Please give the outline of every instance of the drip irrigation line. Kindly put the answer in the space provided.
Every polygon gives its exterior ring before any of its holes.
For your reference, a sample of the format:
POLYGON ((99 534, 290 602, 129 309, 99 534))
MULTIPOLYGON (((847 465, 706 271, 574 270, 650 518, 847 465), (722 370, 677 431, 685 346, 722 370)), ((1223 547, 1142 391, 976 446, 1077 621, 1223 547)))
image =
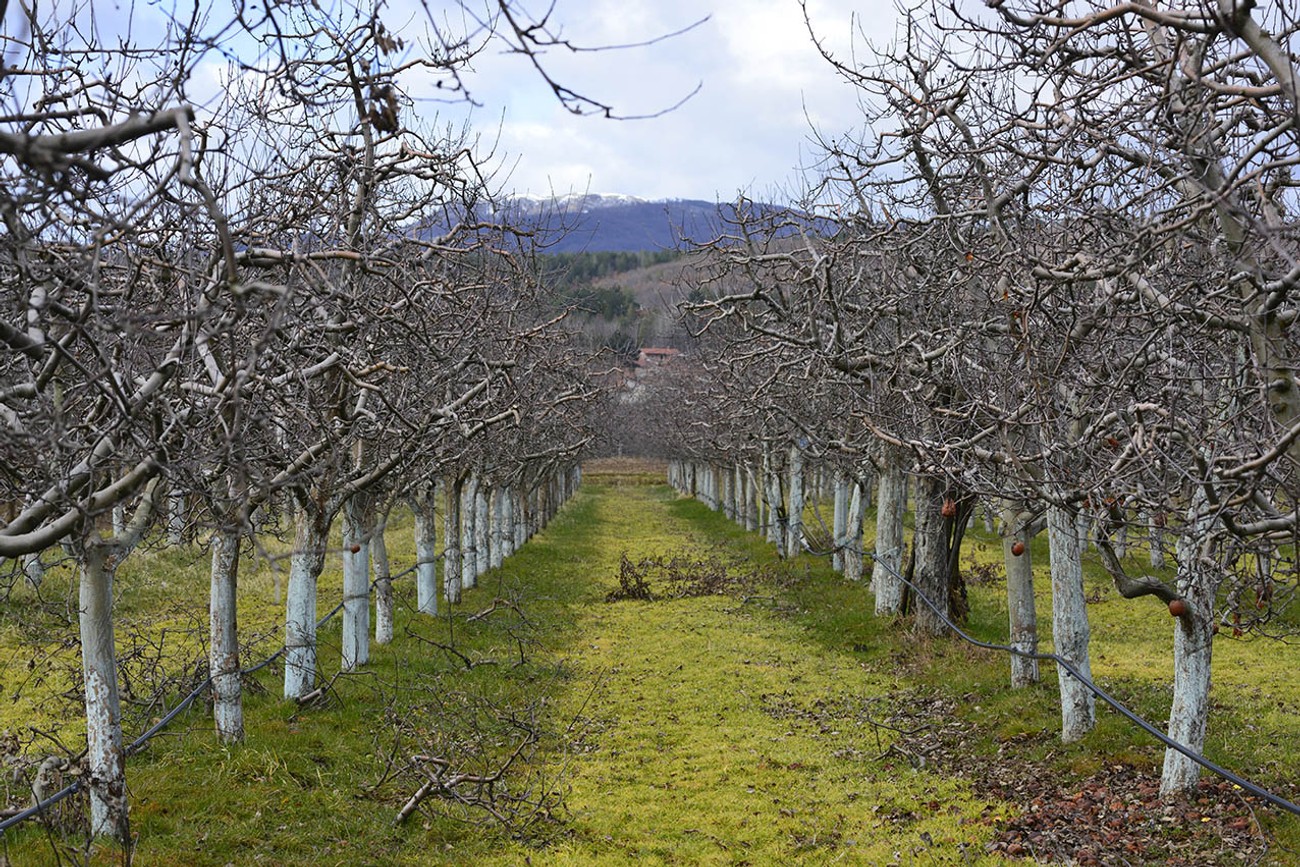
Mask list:
POLYGON ((1300 815, 1300 806, 1215 763, 1189 747, 1171 738, 1131 710, 1085 676, 1070 662, 1057 654, 1029 651, 1013 646, 982 641, 968 634, 957 625, 912 582, 888 565, 877 560, 874 551, 863 551, 876 565, 880 565, 895 578, 906 584, 925 605, 957 635, 972 645, 1041 661, 1052 661, 1064 669, 1087 689, 1160 742, 1217 775, 1270 803, 1293 814, 1300 815))
MULTIPOLYGON (((168 725, 194 701, 203 691, 211 687, 215 677, 209 675, 205 681, 194 689, 161 719, 123 750, 127 756, 133 755, 168 725)), ((44 812, 83 787, 83 779, 79 778, 70 785, 24 810, 0 822, 0 833, 44 812)), ((239 670, 241 678, 250 675, 270 665, 285 654, 288 646, 281 646, 275 653, 255 665, 239 670)), ((341 602, 317 621, 316 628, 320 629, 343 609, 345 603, 341 602)), ((388 580, 394 581, 415 572, 421 564, 417 563, 395 575, 390 575, 388 580)), ((379 583, 378 578, 370 582, 369 588, 372 592, 379 583)))
POLYGON ((894 577, 909 587, 922 602, 948 627, 965 641, 975 646, 1041 661, 1051 661, 1064 669, 1087 689, 1143 730, 1168 747, 1222 778, 1250 792, 1263 800, 1295 815, 1300 815, 1300 805, 1275 794, 1208 759, 1189 747, 1171 738, 1123 704, 1085 676, 1069 661, 1054 653, 1042 653, 1024 650, 1013 646, 987 642, 975 638, 964 631, 956 624, 913 583, 888 564, 878 560, 876 551, 866 551, 851 543, 838 544, 830 551, 815 551, 804 537, 801 541, 804 551, 814 556, 825 557, 833 553, 848 550, 872 558, 873 564, 881 566, 894 577))

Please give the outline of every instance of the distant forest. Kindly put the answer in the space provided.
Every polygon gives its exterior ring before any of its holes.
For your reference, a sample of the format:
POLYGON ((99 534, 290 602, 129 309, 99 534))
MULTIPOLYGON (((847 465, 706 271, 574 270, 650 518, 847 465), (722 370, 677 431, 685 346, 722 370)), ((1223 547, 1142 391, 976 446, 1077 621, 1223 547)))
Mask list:
POLYGON ((554 254, 538 258, 542 284, 553 288, 556 306, 572 311, 571 322, 584 344, 593 349, 603 347, 613 352, 621 362, 628 363, 635 359, 640 349, 660 335, 659 313, 642 305, 635 292, 613 277, 679 261, 683 254, 675 251, 607 251, 554 254))

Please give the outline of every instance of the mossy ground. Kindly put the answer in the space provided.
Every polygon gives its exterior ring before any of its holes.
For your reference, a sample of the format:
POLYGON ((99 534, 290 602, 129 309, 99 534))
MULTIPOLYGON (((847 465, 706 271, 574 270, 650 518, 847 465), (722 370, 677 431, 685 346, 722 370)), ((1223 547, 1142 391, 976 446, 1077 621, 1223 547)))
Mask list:
MULTIPOLYGON (((983 852, 998 820, 1018 807, 977 798, 964 781, 885 757, 892 733, 877 725, 888 703, 930 689, 955 697, 979 733, 968 748, 987 757, 1025 733, 1051 732, 1056 722, 1054 672, 1046 666, 1040 688, 1010 691, 1005 658, 952 641, 918 641, 906 627, 871 617, 869 593, 836 577, 821 558, 801 557, 783 566, 778 584, 750 594, 607 603, 622 557, 716 553, 757 567, 773 561, 767 546, 701 506, 627 467, 588 483, 549 528, 438 620, 415 615, 409 578, 399 583, 397 638, 364 671, 335 679, 324 703, 302 708, 282 700, 274 667, 253 678, 247 705, 248 741, 234 748, 217 744, 202 707, 191 711, 129 765, 136 864, 823 864, 1003 864, 983 852), (422 780, 407 767, 412 754, 441 754, 467 770, 489 770, 511 751, 519 736, 512 720, 532 720, 541 740, 512 775, 512 792, 560 793, 555 819, 503 825, 483 813, 432 800, 398 827, 396 812, 422 780), (489 608, 496 598, 512 602, 478 621, 465 616, 489 608)), ((1287 646, 1228 639, 1216 644, 1217 705, 1207 752, 1220 761, 1278 787, 1293 786, 1300 733, 1294 650, 1287 646)), ((1118 600, 1093 573, 1094 674, 1159 725, 1167 711, 1172 622, 1161 607, 1118 600)), ((151 554, 120 582, 121 610, 144 622, 173 622, 177 659, 201 646, 206 559, 197 550, 151 554)), ((1118 760, 1157 770, 1160 752, 1116 714, 1101 712, 1097 733, 1066 748, 1049 736, 1026 740, 1025 750, 1069 776, 1118 760)), ((241 616, 245 630, 276 634, 280 619, 268 559, 250 560, 242 577, 241 616)), ((0 855, 14 865, 57 863, 74 846, 31 826, 6 835, 0 855)), ((998 585, 972 587, 972 631, 988 640, 1005 636, 1005 603, 998 585)), ((395 573, 414 562, 409 519, 399 515, 388 532, 395 573)), ((11 648, 31 648, 36 607, 22 602, 2 640, 11 648)), ((1300 830, 1293 819, 1270 818, 1280 865, 1300 850, 1300 830)), ((49 630, 38 643, 48 650, 69 635, 67 598, 45 606, 49 630)), ((320 635, 326 675, 337 667, 338 625, 333 622, 320 635)), ((45 704, 35 701, 7 710, 4 725, 15 731, 45 704)), ((1000 553, 977 531, 971 541, 976 560, 993 561, 1000 553)), ((322 578, 321 612, 338 599, 337 571, 322 578)), ((1042 628, 1050 646, 1050 598, 1042 592, 1042 628)), ((46 600, 60 599, 58 570, 47 583, 46 600)), ((109 864, 119 856, 102 846, 93 860, 109 864)), ((22 666, 12 665, 4 673, 6 690, 22 666)))

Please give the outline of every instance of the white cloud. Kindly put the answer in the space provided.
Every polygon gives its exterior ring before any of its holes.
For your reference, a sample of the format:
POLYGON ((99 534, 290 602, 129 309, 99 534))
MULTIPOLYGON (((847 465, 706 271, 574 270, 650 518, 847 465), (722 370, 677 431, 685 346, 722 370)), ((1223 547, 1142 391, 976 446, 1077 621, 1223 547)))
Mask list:
MULTIPOLYGON (((812 163, 809 123, 834 135, 861 123, 855 95, 816 50, 797 0, 557 0, 552 18, 564 37, 583 47, 634 43, 675 31, 709 14, 710 20, 689 32, 647 46, 574 55, 555 48, 542 58, 548 69, 568 88, 612 106, 622 115, 660 112, 702 84, 700 92, 680 108, 656 119, 620 122, 568 114, 523 58, 489 50, 476 59, 468 83, 483 107, 471 115, 491 139, 500 122, 499 152, 513 168, 509 185, 535 194, 572 188, 627 193, 646 198, 730 198, 743 189, 758 195, 794 184, 799 165, 812 163)), ((854 24, 871 26, 870 37, 882 45, 894 32, 892 0, 808 0, 809 14, 817 33, 837 56, 848 59, 854 24)), ((455 116, 461 108, 429 104, 428 108, 455 116)))

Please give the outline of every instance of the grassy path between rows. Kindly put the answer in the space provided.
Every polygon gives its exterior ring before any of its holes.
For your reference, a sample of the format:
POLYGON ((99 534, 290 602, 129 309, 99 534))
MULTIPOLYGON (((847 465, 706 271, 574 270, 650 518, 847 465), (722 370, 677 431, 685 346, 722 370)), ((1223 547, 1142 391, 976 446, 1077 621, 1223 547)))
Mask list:
POLYGON ((986 803, 972 801, 957 783, 922 771, 885 766, 877 757, 888 743, 870 721, 873 703, 897 685, 868 670, 856 655, 829 649, 814 641, 790 618, 772 614, 764 599, 713 596, 655 601, 600 601, 615 586, 621 554, 633 560, 652 555, 706 556, 720 544, 724 556, 771 556, 695 501, 679 500, 665 487, 588 486, 583 493, 593 511, 591 552, 582 565, 591 577, 588 604, 578 608, 573 644, 564 651, 580 675, 574 682, 598 684, 590 697, 574 690, 562 698, 566 712, 576 710, 589 732, 588 747, 570 763, 571 838, 532 856, 533 863, 758 864, 819 863, 979 863, 984 838, 978 819, 986 803))

